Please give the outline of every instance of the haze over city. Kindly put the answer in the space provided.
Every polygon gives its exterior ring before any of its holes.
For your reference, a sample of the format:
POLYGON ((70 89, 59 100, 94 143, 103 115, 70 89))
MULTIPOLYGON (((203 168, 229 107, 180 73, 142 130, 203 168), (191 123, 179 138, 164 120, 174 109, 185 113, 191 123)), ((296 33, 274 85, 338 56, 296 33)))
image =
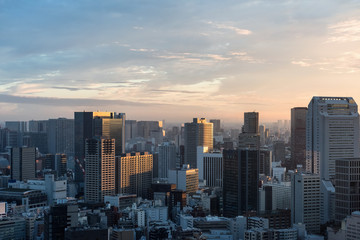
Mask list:
POLYGON ((108 111, 127 112, 127 119, 164 119, 170 122, 186 122, 195 117, 220 118, 226 122, 241 122, 245 111, 260 111, 260 121, 271 121, 290 118, 291 107, 306 106, 313 96, 351 96, 359 102, 360 26, 360 1, 323 1, 124 1, 13 1, 0 1, 0 106, 3 120, 23 120, 56 118, 60 116, 72 118, 74 111, 108 111))

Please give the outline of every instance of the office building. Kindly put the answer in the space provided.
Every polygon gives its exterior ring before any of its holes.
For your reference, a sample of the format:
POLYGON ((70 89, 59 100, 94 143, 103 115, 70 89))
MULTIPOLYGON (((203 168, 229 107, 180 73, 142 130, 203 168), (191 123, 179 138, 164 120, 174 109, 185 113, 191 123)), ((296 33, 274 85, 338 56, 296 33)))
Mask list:
POLYGON ((107 118, 108 117, 98 116, 94 117, 94 136, 96 136, 111 139, 115 139, 115 155, 117 156, 123 153, 125 153, 125 120, 126 116, 125 113, 118 113, 120 114, 113 113, 107 118))
POLYGON ((84 162, 85 154, 85 140, 93 138, 95 136, 115 139, 116 149, 114 149, 118 152, 124 151, 125 144, 124 137, 125 131, 123 131, 125 125, 120 125, 125 122, 125 114, 121 113, 117 114, 113 112, 75 112, 74 115, 74 145, 75 159, 78 159, 79 163, 75 165, 75 181, 79 183, 84 181, 83 173, 80 165, 85 166, 84 162), (101 119, 107 119, 106 121, 102 121, 101 119))
POLYGON ((259 167, 259 174, 263 174, 266 176, 271 176, 272 166, 272 151, 270 150, 264 149, 260 149, 259 167))
POLYGON ((125 123, 125 140, 127 141, 129 140, 137 137, 137 121, 135 120, 126 120, 125 123))
POLYGON ((126 194, 135 194, 140 197, 147 198, 148 194, 148 191, 151 187, 152 182, 153 166, 153 155, 146 152, 137 152, 135 153, 130 153, 124 154, 116 157, 116 171, 117 169, 116 178, 116 193, 126 194))
POLYGON ((40 190, 18 189, 20 188, 7 188, 5 189, 0 189, 0 201, 6 202, 10 204, 15 202, 17 206, 21 206, 26 210, 35 208, 44 207, 47 205, 47 197, 46 193, 40 190))
POLYGON ((306 120, 307 108, 305 107, 296 107, 291 109, 291 169, 296 169, 298 165, 301 165, 304 170, 306 166, 306 120))
POLYGON ((48 125, 48 120, 30 120, 29 123, 29 132, 34 133, 47 133, 48 125))
POLYGON ((259 172, 259 151, 255 150, 239 150, 224 150, 223 153, 224 171, 223 176, 223 192, 224 214, 225 217, 235 217, 250 211, 258 211, 258 194, 259 172))
POLYGON ((353 212, 360 210, 360 158, 349 158, 345 159, 337 159, 336 162, 335 187, 335 220, 339 223, 345 218, 353 212))
POLYGON ((54 154, 59 153, 70 155, 74 154, 74 119, 59 118, 57 119, 49 119, 47 125, 48 123, 47 133, 48 141, 47 139, 48 145, 48 153, 54 154))
POLYGON ((168 178, 168 173, 170 169, 175 169, 176 167, 176 163, 177 157, 176 152, 176 148, 175 144, 169 142, 165 142, 160 145, 159 144, 158 153, 158 163, 157 167, 158 171, 158 178, 168 178))
POLYGON ((213 124, 207 122, 205 118, 194 118, 192 123, 185 123, 185 129, 184 133, 185 137, 185 160, 186 164, 189 164, 191 168, 197 168, 197 146, 208 147, 209 151, 213 150, 213 124))
POLYGON ((320 203, 321 199, 320 192, 320 179, 319 175, 314 174, 296 173, 291 176, 291 204, 292 224, 299 224, 297 223, 305 224, 307 232, 313 234, 320 234, 320 203))
POLYGON ((10 218, 0 219, 0 239, 5 240, 12 239, 21 240, 25 240, 26 238, 26 222, 24 218, 17 217, 14 217, 10 218))
POLYGON ((10 160, 11 168, 10 170, 11 174, 11 178, 14 179, 21 181, 26 181, 26 180, 35 178, 35 171, 36 153, 36 149, 32 147, 19 147, 21 148, 15 147, 17 148, 11 148, 10 154, 11 152, 10 160))
POLYGON ((221 120, 219 119, 210 119, 210 123, 214 124, 213 125, 213 133, 220 133, 221 131, 221 120))
POLYGON ((5 124, 5 128, 9 129, 10 131, 19 132, 24 133, 22 132, 27 132, 27 122, 21 121, 6 121, 5 124))
POLYGON ((331 181, 327 180, 321 180, 320 192, 321 194, 321 199, 320 204, 321 202, 320 209, 320 220, 321 224, 325 224, 325 223, 334 221, 335 219, 335 188, 331 181))
POLYGON ((176 184, 178 190, 186 191, 187 194, 191 194, 195 193, 198 189, 199 178, 199 174, 198 169, 191 169, 189 165, 185 163, 181 169, 169 170, 169 180, 168 178, 169 183, 176 184))
POLYGON ((259 150, 260 146, 260 142, 259 123, 259 113, 257 112, 245 112, 244 115, 244 124, 242 128, 242 132, 239 135, 238 140, 239 140, 238 144, 238 148, 241 149, 255 149, 259 150))
POLYGON ((208 148, 199 146, 198 148, 197 146, 197 163, 199 174, 199 180, 205 180, 205 182, 206 186, 213 187, 222 187, 223 185, 223 156, 221 152, 208 152, 208 148))
POLYGON ((104 196, 109 195, 115 195, 115 140, 113 139, 96 138, 86 139, 85 152, 86 163, 85 170, 86 168, 85 181, 85 198, 86 202, 103 202, 104 196))
POLYGON ((59 239, 65 239, 65 228, 77 227, 78 223, 78 208, 77 204, 69 203, 65 204, 61 204, 51 207, 44 212, 44 240, 59 239))
POLYGON ((359 141, 359 117, 357 103, 350 97, 313 97, 308 106, 308 110, 306 120, 306 170, 320 175, 321 179, 330 180, 334 180, 335 176, 335 160, 346 158, 359 157, 359 152, 360 148, 359 141))

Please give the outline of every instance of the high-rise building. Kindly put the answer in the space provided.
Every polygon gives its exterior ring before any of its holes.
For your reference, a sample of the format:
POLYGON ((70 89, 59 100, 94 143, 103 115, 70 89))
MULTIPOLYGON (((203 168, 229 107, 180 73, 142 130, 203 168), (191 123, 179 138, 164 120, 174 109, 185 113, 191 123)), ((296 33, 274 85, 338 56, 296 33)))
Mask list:
POLYGON ((259 150, 260 146, 260 142, 259 123, 259 113, 257 112, 245 112, 244 115, 244 124, 242 128, 242 132, 239 135, 239 139, 238 148, 241 149, 255 149, 259 150))
POLYGON ((291 109, 291 169, 296 169, 298 165, 301 165, 304 170, 306 166, 306 120, 307 108, 305 107, 296 107, 291 109))
POLYGON ((32 147, 19 147, 21 148, 15 147, 17 148, 11 148, 11 158, 10 162, 11 166, 11 178, 14 179, 21 181, 27 181, 28 179, 32 179, 36 177, 35 174, 36 151, 36 148, 32 147))
POLYGON ((339 223, 345 218, 353 212, 360 210, 360 158, 350 158, 346 159, 337 159, 336 162, 335 187, 335 220, 339 223))
POLYGON ((244 115, 244 120, 243 133, 259 133, 259 113, 257 112, 245 112, 244 115))
POLYGON ((301 223, 306 225, 306 229, 309 233, 316 234, 320 233, 320 203, 321 199, 320 194, 320 179, 319 175, 315 174, 296 173, 291 176, 291 205, 292 223, 295 224, 301 223))
POLYGON ((80 165, 84 166, 85 150, 85 140, 92 138, 95 136, 101 137, 103 136, 107 138, 114 138, 117 149, 115 149, 118 153, 119 149, 123 152, 125 144, 124 137, 125 133, 124 129, 124 125, 119 125, 125 123, 125 114, 117 114, 113 112, 74 112, 74 145, 75 159, 79 159, 78 160, 80 164, 76 164, 75 171, 75 182, 83 182, 84 180, 83 174, 80 165), (101 119, 107 119, 110 121, 101 121, 101 119), (97 120, 95 125, 95 119, 97 120))
POLYGON ((176 157, 177 159, 176 152, 176 148, 175 144, 167 142, 164 143, 163 143, 159 146, 158 155, 158 178, 168 178, 168 173, 170 169, 175 169, 176 167, 176 157))
POLYGON ((115 140, 113 139, 96 138, 86 139, 85 152, 86 163, 85 170, 86 168, 85 181, 85 200, 88 202, 103 202, 105 195, 115 195, 115 140))
POLYGON ((205 118, 194 118, 192 123, 185 123, 185 162, 190 165, 191 168, 197 168, 197 146, 208 147, 209 151, 213 150, 213 124, 207 122, 205 118))
POLYGON ((47 133, 48 141, 48 152, 52 154, 61 153, 69 155, 74 155, 74 119, 59 118, 57 119, 48 119, 48 128, 47 133))
POLYGON ((249 211, 258 211, 258 193, 259 171, 259 151, 246 149, 243 150, 239 149, 237 150, 224 150, 223 153, 224 171, 223 176, 223 192, 224 214, 225 217, 235 217, 243 214, 249 211))
POLYGON ((206 186, 213 187, 222 187, 223 185, 223 156, 221 152, 208 152, 208 151, 207 147, 203 147, 199 146, 197 152, 198 156, 197 157, 197 164, 199 172, 199 179, 201 180, 205 180, 206 186))
POLYGON ((115 155, 117 156, 123 153, 125 153, 125 117, 126 119, 125 113, 118 113, 120 114, 112 113, 109 118, 98 116, 94 117, 94 136, 97 136, 107 138, 115 139, 115 155))
POLYGON ((124 154, 116 157, 116 167, 117 171, 116 176, 116 192, 124 194, 126 193, 131 194, 136 194, 146 199, 148 195, 148 191, 151 187, 152 182, 153 166, 153 155, 146 152, 137 152, 135 153, 130 153, 124 154))
POLYGON ((283 141, 274 141, 273 146, 273 161, 278 162, 285 163, 285 142, 283 141))
POLYGON ((265 126, 263 125, 259 125, 260 142, 260 146, 264 146, 265 144, 265 126))
POLYGON ((48 120, 30 120, 29 123, 29 132, 36 133, 47 133, 48 125, 48 120))
POLYGON ((266 176, 271 176, 272 164, 272 151, 267 149, 260 149, 259 167, 259 174, 263 174, 266 176))
POLYGON ((217 133, 221 132, 221 123, 220 119, 210 119, 210 123, 213 123, 213 133, 217 133))
POLYGON ((27 122, 21 121, 6 121, 5 124, 5 128, 9 129, 10 131, 21 132, 27 132, 27 122))
POLYGON ((187 194, 191 194, 195 193, 198 189, 199 177, 198 169, 191 169, 189 165, 186 164, 185 163, 181 169, 169 170, 169 183, 176 184, 178 190, 186 191, 187 194))
POLYGON ((137 121, 135 120, 126 120, 125 123, 125 140, 127 141, 136 137, 137 137, 137 121))
POLYGON ((360 146, 359 143, 359 117, 357 104, 355 102, 352 97, 313 97, 308 106, 308 110, 306 120, 306 170, 320 175, 321 179, 330 180, 334 180, 335 176, 335 160, 345 158, 359 157, 360 146))

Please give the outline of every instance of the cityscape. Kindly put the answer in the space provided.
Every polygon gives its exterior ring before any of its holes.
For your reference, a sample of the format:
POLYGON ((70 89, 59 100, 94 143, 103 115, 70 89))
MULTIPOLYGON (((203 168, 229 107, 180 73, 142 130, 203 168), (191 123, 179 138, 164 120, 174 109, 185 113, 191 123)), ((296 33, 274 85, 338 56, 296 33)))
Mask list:
POLYGON ((226 128, 220 119, 195 118, 178 126, 167 126, 163 120, 143 121, 126 119, 126 113, 106 112, 74 112, 74 119, 59 118, 46 120, 8 121, 0 129, 1 170, 0 181, 0 239, 238 239, 246 240, 261 239, 357 239, 360 221, 360 134, 358 106, 352 97, 328 97, 314 96, 307 107, 295 107, 290 110, 292 119, 279 121, 266 125, 262 124, 260 112, 244 112, 242 129, 226 128))
POLYGON ((0 240, 218 240, 360 240, 360 118, 358 110, 360 82, 360 0, 337 1, 333 0, 303 1, 284 0, 270 1, 263 0, 183 1, 110 0, 104 1, 2 0, 0 7, 0 240))

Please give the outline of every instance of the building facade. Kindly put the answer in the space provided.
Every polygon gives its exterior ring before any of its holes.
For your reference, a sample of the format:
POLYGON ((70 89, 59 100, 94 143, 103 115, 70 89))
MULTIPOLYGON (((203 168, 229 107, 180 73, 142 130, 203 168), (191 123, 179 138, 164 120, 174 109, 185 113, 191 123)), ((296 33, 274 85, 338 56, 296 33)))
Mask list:
POLYGON ((308 110, 306 120, 306 170, 316 174, 320 174, 321 179, 330 180, 334 180, 335 176, 335 159, 344 158, 359 157, 360 146, 359 143, 359 120, 358 107, 355 101, 350 97, 313 97, 308 106, 308 110))
POLYGON ((298 165, 301 165, 304 170, 306 166, 306 120, 307 108, 305 107, 296 107, 291 109, 291 169, 296 169, 298 165))

